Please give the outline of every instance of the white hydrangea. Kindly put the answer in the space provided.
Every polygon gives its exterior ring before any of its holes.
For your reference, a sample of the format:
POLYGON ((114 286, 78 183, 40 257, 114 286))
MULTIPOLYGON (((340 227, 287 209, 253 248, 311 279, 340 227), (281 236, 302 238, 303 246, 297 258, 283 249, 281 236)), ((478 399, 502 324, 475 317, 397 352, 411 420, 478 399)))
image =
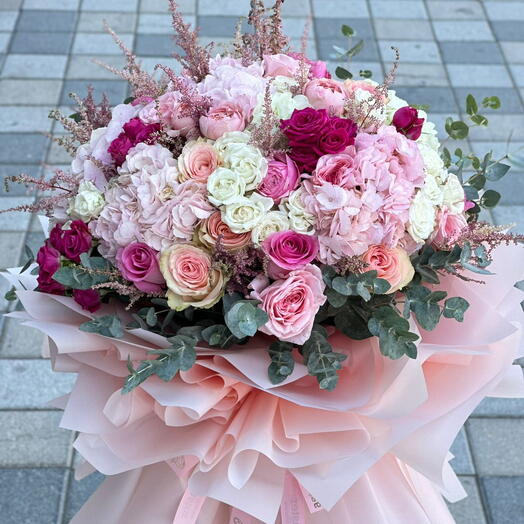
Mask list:
POLYGON ((251 234, 253 243, 258 246, 270 235, 277 232, 289 230, 289 220, 286 214, 281 211, 271 211, 266 214, 252 231, 251 234))
POLYGON ((140 143, 129 150, 124 163, 118 170, 120 175, 124 175, 139 172, 147 173, 151 175, 155 174, 157 171, 167 167, 172 168, 174 172, 178 172, 176 160, 168 149, 158 144, 152 144, 140 143))
POLYGON ((409 212, 409 220, 408 231, 413 239, 418 243, 422 243, 431 236, 435 226, 436 212, 436 207, 428 197, 420 190, 415 196, 411 204, 409 212))
POLYGON ((254 192, 250 197, 242 197, 235 202, 222 208, 222 219, 230 228, 235 233, 245 233, 254 229, 273 206, 273 199, 266 197, 254 192))
POLYGON ((443 188, 443 204, 449 208, 452 213, 456 214, 463 213, 465 206, 465 195, 463 187, 457 176, 453 174, 449 174, 446 182, 443 188))
POLYGON ((288 198, 283 200, 279 206, 282 211, 287 214, 289 220, 290 228, 298 233, 307 234, 314 234, 315 216, 306 211, 302 199, 304 189, 301 187, 291 193, 288 198))
POLYGON ((231 204, 239 200, 244 196, 246 189, 245 181, 238 173, 226 168, 218 167, 208 178, 207 183, 207 187, 209 194, 208 198, 211 203, 217 206, 231 204))
POLYGON ((105 204, 103 193, 97 189, 93 183, 89 181, 83 181, 79 186, 77 195, 70 201, 68 210, 67 211, 70 216, 80 219, 86 222, 98 217, 105 204))

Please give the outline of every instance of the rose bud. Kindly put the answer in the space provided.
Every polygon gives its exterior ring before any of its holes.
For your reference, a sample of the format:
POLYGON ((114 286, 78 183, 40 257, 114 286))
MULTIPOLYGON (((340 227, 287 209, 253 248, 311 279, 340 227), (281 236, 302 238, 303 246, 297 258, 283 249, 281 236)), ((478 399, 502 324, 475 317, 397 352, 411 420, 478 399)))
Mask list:
POLYGON ((73 296, 74 300, 86 310, 93 313, 99 309, 101 304, 100 297, 99 293, 95 290, 91 289, 87 289, 83 290, 79 289, 75 289, 73 292, 73 296))
POLYGON ((393 117, 392 124, 396 127, 397 131, 412 140, 417 140, 421 135, 424 122, 424 118, 419 118, 417 109, 409 106, 405 106, 396 111, 393 117))

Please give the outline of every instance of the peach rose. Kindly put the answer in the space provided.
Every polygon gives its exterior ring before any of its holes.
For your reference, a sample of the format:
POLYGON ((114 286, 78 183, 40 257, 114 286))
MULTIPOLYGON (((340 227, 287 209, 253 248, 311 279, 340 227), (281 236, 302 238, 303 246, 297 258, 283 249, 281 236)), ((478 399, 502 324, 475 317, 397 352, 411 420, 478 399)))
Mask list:
POLYGON ((377 270, 377 277, 387 280, 391 286, 387 293, 392 293, 404 287, 413 279, 414 273, 414 269, 406 251, 401 248, 389 248, 383 245, 373 245, 362 255, 362 259, 369 264, 366 270, 377 270))
POLYGON ((209 253, 198 247, 188 244, 176 244, 161 253, 159 264, 161 272, 165 279, 168 289, 167 296, 169 308, 179 311, 183 310, 190 306, 207 309, 211 307, 219 301, 223 294, 226 280, 221 270, 212 266, 212 259, 209 253))
POLYGON ((157 112, 161 121, 167 128, 167 134, 171 136, 187 136, 195 127, 196 123, 193 117, 189 116, 187 109, 180 100, 181 94, 175 91, 171 91, 164 94, 158 98, 158 107, 157 112))
POLYGON ((231 102, 225 102, 210 109, 207 114, 200 117, 199 122, 201 133, 208 139, 216 140, 222 136, 227 132, 242 131, 246 128, 245 116, 241 107, 231 102))
POLYGON ((179 181, 182 182, 191 179, 201 183, 206 183, 209 176, 216 170, 219 165, 219 157, 218 153, 212 145, 202 140, 194 140, 186 143, 178 159, 179 181))
POLYGON ((439 247, 442 247, 449 243, 454 242, 467 225, 466 217, 462 214, 456 214, 450 212, 449 208, 445 207, 437 213, 437 224, 432 239, 433 244, 439 247))
POLYGON ((277 54, 273 55, 264 55, 263 60, 264 72, 265 76, 272 76, 270 77, 283 76, 292 77, 297 73, 300 66, 300 62, 291 56, 284 54, 277 54))
POLYGON ((344 103, 347 96, 342 84, 335 80, 327 78, 314 78, 306 83, 304 90, 304 94, 314 109, 324 109, 333 111, 336 116, 341 116, 344 109, 344 103))
POLYGON ((221 211, 216 211, 208 218, 202 222, 198 231, 198 238, 207 248, 212 248, 216 245, 219 235, 220 237, 220 243, 225 249, 232 250, 240 249, 248 244, 251 239, 251 232, 248 232, 239 234, 232 232, 228 225, 221 220, 221 211))

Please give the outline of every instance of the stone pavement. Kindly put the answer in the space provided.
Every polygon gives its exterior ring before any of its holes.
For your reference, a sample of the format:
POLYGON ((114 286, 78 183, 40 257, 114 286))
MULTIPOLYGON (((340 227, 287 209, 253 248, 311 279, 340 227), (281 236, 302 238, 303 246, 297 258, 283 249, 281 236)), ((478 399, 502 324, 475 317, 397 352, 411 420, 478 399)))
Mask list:
MULTIPOLYGON (((467 92, 479 97, 497 95, 503 102, 502 109, 489 117, 492 125, 486 130, 473 130, 470 145, 478 153, 493 147, 497 155, 504 155, 508 134, 512 134, 513 149, 524 145, 524 1, 422 0, 285 0, 286 30, 298 41, 307 17, 312 14, 314 22, 309 41, 310 56, 332 61, 332 44, 345 45, 339 29, 343 21, 354 27, 367 44, 356 59, 353 70, 370 69, 379 80, 391 60, 390 45, 400 48, 402 61, 397 80, 397 92, 412 103, 430 104, 432 118, 441 125, 446 116, 460 113, 467 92)), ((167 0, 0 0, 0 176, 24 172, 33 174, 67 165, 70 159, 41 133, 61 131, 46 118, 49 108, 69 104, 68 92, 85 93, 85 86, 90 82, 98 92, 106 91, 114 104, 126 98, 126 85, 90 61, 94 56, 117 66, 124 62, 101 25, 104 18, 151 68, 160 61, 166 63, 173 49, 169 16, 165 15, 167 0)), ((56 428, 61 414, 47 407, 45 402, 67 391, 74 377, 51 373, 49 363, 39 357, 43 338, 34 330, 19 327, 15 321, 3 320, 0 343, 0 519, 3 524, 65 524, 101 479, 95 475, 79 483, 72 480, 71 467, 75 459, 71 446, 72 434, 56 428)), ((459 524, 515 523, 524 521, 524 400, 489 399, 481 404, 457 438, 453 463, 470 496, 451 508, 459 524)), ((206 40, 224 41, 232 32, 238 16, 247 12, 248 0, 184 0, 179 2, 190 20, 198 23, 206 40)), ((22 263, 25 242, 37 249, 42 238, 37 221, 26 214, 0 215, 0 269, 22 263)), ((524 174, 516 170, 499 184, 503 191, 503 205, 495 210, 492 218, 498 223, 517 222, 517 230, 524 231, 524 174)), ((33 201, 21 188, 16 188, 0 197, 1 209, 33 201)), ((0 299, 0 311, 8 310, 9 304, 0 299)), ((1 296, 7 290, 3 280, 0 284, 1 296)))

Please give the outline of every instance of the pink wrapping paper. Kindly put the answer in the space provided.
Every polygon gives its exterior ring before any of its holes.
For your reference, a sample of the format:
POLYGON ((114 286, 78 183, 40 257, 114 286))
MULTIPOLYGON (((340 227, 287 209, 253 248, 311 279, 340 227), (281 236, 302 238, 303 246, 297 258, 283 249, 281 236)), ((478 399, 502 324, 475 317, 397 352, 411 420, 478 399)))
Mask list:
MULTIPOLYGON (((522 277, 522 249, 501 248, 492 269, 498 273, 483 286, 448 277, 443 284, 452 296, 463 296, 472 304, 463 324, 444 319, 432 333, 422 331, 418 358, 393 361, 381 356, 375 339, 357 342, 335 332, 329 339, 336 349, 349 354, 335 392, 320 391, 301 363, 282 384, 272 386, 267 377, 267 337, 261 335, 247 347, 224 350, 198 349, 196 366, 167 383, 153 376, 127 396, 121 394, 127 359, 142 360, 148 350, 167 345, 163 338, 137 329, 118 340, 78 331, 78 325, 91 316, 71 299, 22 290, 17 293, 27 312, 12 313, 47 334, 54 370, 78 372, 78 378, 71 394, 60 402, 65 407, 61 427, 80 432, 74 446, 91 466, 109 476, 72 522, 76 524, 101 523, 154 524, 303 523, 453 523, 441 494, 454 502, 465 495, 449 464, 449 447, 469 414, 486 395, 524 396, 522 373, 511 364, 521 354, 520 293, 511 286, 522 277), (175 466, 182 458, 191 462, 182 475, 175 466), (185 515, 176 512, 190 506, 194 509, 185 515)), ((105 306, 104 314, 115 311, 115 306, 105 306)))

